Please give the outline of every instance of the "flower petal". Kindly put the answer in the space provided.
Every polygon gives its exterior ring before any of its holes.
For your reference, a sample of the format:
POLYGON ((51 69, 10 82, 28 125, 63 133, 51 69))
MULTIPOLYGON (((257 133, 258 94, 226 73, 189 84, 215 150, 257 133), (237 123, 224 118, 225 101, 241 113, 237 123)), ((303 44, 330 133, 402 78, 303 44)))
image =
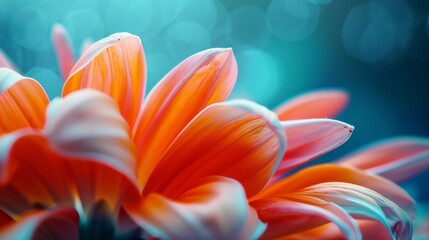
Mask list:
MULTIPOLYGON (((336 239, 341 240, 345 239, 342 234, 334 224, 330 223, 295 235, 293 235, 291 239, 312 239, 327 240, 331 240, 336 239)), ((387 231, 383 225, 373 220, 367 219, 357 219, 356 222, 358 223, 360 230, 362 234, 362 239, 390 239, 391 237, 389 231, 387 231)))
POLYGON ((389 231, 380 223, 376 221, 369 219, 358 219, 357 221, 362 233, 363 239, 389 239, 390 235, 389 231))
POLYGON ((310 92, 296 97, 289 100, 283 105, 277 108, 276 112, 280 120, 291 120, 313 118, 333 118, 342 111, 348 102, 348 95, 346 92, 339 90, 320 90, 318 91, 310 92))
POLYGON ((256 213, 252 208, 248 206, 246 196, 240 184, 234 180, 229 178, 212 176, 204 179, 197 182, 179 198, 173 200, 159 194, 152 193, 147 196, 140 205, 132 206, 128 207, 127 210, 132 218, 152 236, 163 239, 256 239, 261 235, 265 228, 264 224, 260 222, 256 213))
MULTIPOLYGON (((124 190, 128 186, 130 190, 139 185, 136 180, 135 174, 136 170, 135 150, 130 137, 128 125, 119 113, 118 109, 113 99, 102 93, 91 90, 82 90, 71 94, 67 97, 53 102, 49 108, 45 133, 49 139, 51 147, 60 154, 72 158, 76 158, 91 159, 91 161, 104 165, 117 173, 109 173, 110 171, 101 170, 102 168, 88 172, 75 168, 76 174, 80 174, 79 182, 84 189, 88 183, 95 180, 94 192, 101 195, 108 194, 107 200, 112 200, 119 201, 125 197, 117 194, 124 194, 124 190)), ((119 206, 113 205, 115 208, 119 206)))
POLYGON ((331 203, 335 203, 356 218, 368 219, 372 219, 384 225, 384 226, 389 232, 392 239, 411 239, 412 235, 412 221, 409 215, 397 205, 373 190, 358 185, 341 182, 325 182, 305 188, 299 192, 299 194, 323 200, 331 203))
POLYGON ((5 226, 0 227, 0 239, 31 239, 38 240, 49 239, 70 240, 79 239, 78 224, 78 217, 77 213, 74 209, 66 208, 61 208, 59 209, 43 211, 30 212, 20 217, 20 219, 16 222, 11 223, 5 226))
POLYGON ((13 218, 11 216, 1 209, 0 210, 0 230, 2 226, 9 223, 13 222, 13 218))
POLYGON ((52 35, 52 40, 59 65, 63 80, 66 80, 75 62, 74 59, 72 47, 69 37, 66 30, 62 25, 57 23, 53 27, 51 35, 52 35))
POLYGON ((136 124, 133 130, 133 138, 139 152, 140 165, 138 174, 140 182, 144 183, 151 172, 155 167, 164 152, 187 124, 203 109, 207 106, 213 103, 223 101, 227 98, 235 83, 237 72, 236 62, 231 49, 210 49, 205 51, 198 53, 186 59, 164 77, 154 88, 148 96, 141 110, 136 124))
POLYGON ((304 231, 331 222, 337 226, 347 239, 360 239, 360 233, 357 224, 351 216, 335 204, 327 202, 310 199, 310 201, 304 202, 293 201, 277 197, 270 199, 262 199, 251 202, 251 206, 257 209, 259 215, 262 221, 268 224, 267 229, 262 238, 263 239, 270 239, 283 237, 304 231))
POLYGON ((404 180, 417 174, 429 168, 429 140, 421 138, 407 138, 396 138, 376 143, 338 161, 338 163, 342 165, 353 166, 387 178, 396 182, 404 180))
POLYGON ((262 191, 251 200, 269 197, 273 197, 306 188, 318 184, 326 182, 341 182, 354 184, 365 187, 374 191, 394 202, 407 212, 412 217, 414 217, 415 211, 415 202, 404 190, 394 183, 381 177, 367 173, 358 169, 342 166, 325 164, 307 168, 270 186, 262 191))
POLYGON ((252 196, 262 189, 274 172, 285 149, 285 141, 283 130, 274 113, 259 105, 246 101, 235 100, 211 105, 202 111, 179 135, 165 153, 150 177, 144 189, 144 195, 153 192, 159 192, 171 197, 177 196, 195 182, 204 177, 214 175, 219 175, 233 178, 239 181, 244 187, 248 196, 252 196))
POLYGON ((17 68, 14 63, 10 60, 4 52, 0 49, 0 68, 7 68, 13 70, 17 72, 19 72, 17 68))
POLYGON ((340 146, 349 139, 353 131, 354 127, 348 124, 339 121, 328 119, 307 119, 305 120, 294 120, 282 122, 288 143, 288 147, 280 165, 275 175, 279 176, 294 168, 318 157, 340 146))
POLYGON ((45 113, 49 100, 44 90, 37 81, 33 80, 34 79, 24 77, 10 69, 0 67, 0 135, 14 131, 23 128, 42 128, 45 120, 45 113))
POLYGON ((47 114, 47 122, 44 131, 48 138, 52 147, 61 154, 78 158, 90 158, 117 169, 130 179, 135 179, 135 150, 130 138, 128 125, 119 113, 116 105, 114 101, 106 95, 96 91, 90 90, 82 90, 72 94, 67 97, 60 100, 54 100, 49 107, 47 114))
MULTIPOLYGON (((265 235, 269 238, 278 237, 282 234, 291 234, 312 229, 327 223, 318 219, 312 219, 311 211, 307 214, 299 213, 303 219, 296 218, 296 213, 284 208, 284 200, 301 203, 324 208, 326 211, 326 206, 336 206, 344 212, 357 219, 372 219, 382 224, 389 232, 392 239, 410 239, 412 234, 412 227, 411 220, 414 215, 414 205, 412 199, 407 202, 408 195, 399 187, 390 182, 379 177, 366 174, 357 170, 327 165, 323 165, 301 171, 269 187, 253 198, 248 201, 257 211, 262 221, 269 224, 265 235), (382 189, 379 194, 364 185, 375 185, 378 190, 382 189), (387 198, 391 197, 403 206, 400 206, 387 198), (403 199, 394 198, 402 191, 403 199), (294 222, 303 225, 296 227, 290 221, 294 222)), ((340 231, 349 239, 347 235, 357 231, 357 223, 349 225, 349 230, 345 229, 340 231)), ((361 239, 354 233, 352 238, 361 239)), ((342 229, 338 222, 333 223, 342 229)))
POLYGON ((0 193, 0 208, 4 210, 11 215, 18 215, 30 209, 47 207, 58 204, 64 204, 73 205, 81 214, 91 209, 93 204, 104 200, 113 211, 117 211, 121 202, 135 201, 139 198, 140 190, 136 188, 134 151, 126 122, 120 115, 114 101, 106 95, 92 90, 84 90, 71 94, 63 99, 54 101, 49 108, 45 132, 26 130, 18 131, 0 138, 0 193))
POLYGON ((146 78, 146 66, 143 49, 139 37, 125 33, 116 33, 91 45, 84 53, 72 69, 66 82, 63 89, 63 96, 80 89, 85 88, 93 88, 103 92, 109 95, 115 99, 123 116, 131 126, 133 125, 138 113, 143 98, 146 78))

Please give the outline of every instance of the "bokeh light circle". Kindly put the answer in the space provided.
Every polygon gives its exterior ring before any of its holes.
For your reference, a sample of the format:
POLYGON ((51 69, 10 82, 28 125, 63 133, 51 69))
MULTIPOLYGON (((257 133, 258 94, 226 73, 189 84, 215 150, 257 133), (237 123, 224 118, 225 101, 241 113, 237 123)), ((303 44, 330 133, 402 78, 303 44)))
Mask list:
POLYGON ((206 29, 211 30, 215 25, 217 21, 218 15, 216 6, 212 0, 182 0, 184 1, 182 10, 175 20, 175 21, 188 22, 193 22, 197 23, 206 29))
POLYGON ((125 5, 124 1, 118 0, 114 0, 110 2, 110 3, 106 11, 105 19, 106 29, 108 33, 122 32, 126 31, 134 34, 138 34, 142 32, 150 23, 151 18, 154 11, 152 11, 151 1, 139 0, 128 1, 125 5))
POLYGON ((149 69, 147 77, 147 87, 146 91, 149 92, 168 72, 169 71, 174 67, 174 64, 170 57, 167 56, 167 54, 159 53, 155 54, 147 54, 146 56, 147 64, 147 68, 149 69))
POLYGON ((317 4, 323 5, 328 4, 332 2, 332 0, 307 0, 307 1, 317 4))
POLYGON ((195 22, 179 22, 170 26, 167 30, 167 37, 165 37, 165 42, 169 56, 174 60, 181 60, 188 56, 192 54, 206 49, 210 47, 211 43, 210 33, 201 25, 195 22))
POLYGON ((274 0, 267 9, 267 14, 272 33, 278 37, 286 41, 300 41, 306 38, 315 31, 320 19, 320 7, 316 4, 307 1, 287 0, 274 0))
POLYGON ((261 47, 266 45, 270 37, 270 33, 267 20, 264 12, 259 8, 255 6, 249 5, 236 9, 230 13, 227 25, 227 34, 229 42, 231 43, 233 47, 261 47))
POLYGON ((236 54, 239 71, 238 79, 232 97, 237 98, 245 98, 264 104, 270 101, 277 92, 280 83, 279 74, 279 68, 274 58, 267 52, 256 49, 248 49, 234 53, 236 54))
POLYGON ((49 45, 50 33, 50 27, 48 23, 48 20, 43 13, 43 12, 33 7, 23 7, 13 14, 9 24, 9 33, 12 39, 21 46, 30 49, 35 50, 39 50, 44 48, 49 45))
POLYGON ((98 39, 102 38, 104 34, 103 35, 104 30, 103 23, 98 13, 93 10, 89 9, 78 9, 73 11, 66 15, 62 22, 64 26, 68 32, 71 39, 76 49, 80 49, 80 47, 84 40, 89 38, 94 39, 98 39))
POLYGON ((344 46, 348 54, 352 57, 365 62, 372 63, 377 61, 388 55, 393 49, 396 40, 397 28, 392 18, 383 5, 376 2, 370 2, 372 3, 362 4, 354 7, 347 17, 343 25, 342 36, 344 46))
MULTIPOLYGON (((176 19, 183 9, 183 0, 173 0, 175 1, 167 0, 157 0, 155 1, 151 1, 152 6, 150 10, 151 11, 156 14, 151 14, 151 21, 150 26, 153 27, 161 28, 171 23, 176 20, 176 19)), ((150 2, 146 0, 145 0, 143 1, 150 2)))
POLYGON ((25 73, 25 77, 26 76, 33 78, 39 82, 41 84, 48 95, 50 99, 61 96, 61 93, 63 84, 63 80, 53 71, 47 68, 35 67, 29 70, 29 71, 25 73))

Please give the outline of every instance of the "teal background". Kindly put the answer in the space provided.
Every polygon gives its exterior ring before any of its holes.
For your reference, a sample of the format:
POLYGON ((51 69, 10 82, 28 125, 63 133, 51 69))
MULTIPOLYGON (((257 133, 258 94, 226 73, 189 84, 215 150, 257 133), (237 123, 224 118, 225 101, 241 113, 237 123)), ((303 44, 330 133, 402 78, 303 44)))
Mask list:
MULTIPOLYGON (((429 136, 429 89, 428 85, 429 67, 429 0, 310 0, 239 1, 193 0, 32 0, 0 0, 0 47, 26 75, 37 79, 42 83, 51 98, 60 95, 62 84, 52 46, 50 34, 52 25, 57 22, 62 23, 70 34, 76 56, 78 56, 83 42, 89 39, 97 40, 117 31, 128 31, 141 37, 147 57, 149 89, 173 67, 186 57, 196 52, 213 47, 232 47, 238 62, 239 76, 232 98, 247 98, 272 108, 294 95, 321 88, 342 88, 350 93, 351 101, 347 109, 338 118, 355 126, 356 130, 351 138, 345 145, 318 161, 330 161, 372 141, 399 135, 429 136)), ((416 197, 428 199, 429 194, 422 190, 429 174, 423 174, 404 184, 416 197)))

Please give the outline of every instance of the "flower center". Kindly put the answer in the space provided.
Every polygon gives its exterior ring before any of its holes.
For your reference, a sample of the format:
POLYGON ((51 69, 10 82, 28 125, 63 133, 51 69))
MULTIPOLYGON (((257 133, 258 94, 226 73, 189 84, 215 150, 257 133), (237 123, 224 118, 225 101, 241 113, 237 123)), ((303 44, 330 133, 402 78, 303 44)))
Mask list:
POLYGON ((100 239, 107 240, 122 240, 141 239, 145 239, 141 235, 141 229, 136 229, 118 230, 115 215, 111 210, 108 205, 105 201, 98 201, 94 206, 91 211, 86 217, 81 220, 79 228, 79 236, 81 240, 96 240, 100 239))

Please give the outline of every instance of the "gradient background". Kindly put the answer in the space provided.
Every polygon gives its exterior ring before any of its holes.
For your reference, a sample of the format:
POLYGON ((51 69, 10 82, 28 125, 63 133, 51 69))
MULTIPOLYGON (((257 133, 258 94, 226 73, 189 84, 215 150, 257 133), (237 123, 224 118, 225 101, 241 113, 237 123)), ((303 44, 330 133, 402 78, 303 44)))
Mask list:
MULTIPOLYGON (((59 75, 50 35, 52 25, 57 22, 62 23, 70 34, 76 57, 80 52, 82 44, 89 39, 96 40, 118 31, 128 31, 141 37, 147 57, 149 89, 173 67, 187 56, 210 47, 232 47, 238 61, 239 77, 232 98, 247 98, 272 108, 294 95, 307 91, 322 88, 340 88, 349 92, 352 98, 347 110, 337 118, 355 126, 356 130, 351 138, 344 146, 317 161, 329 161, 376 140, 399 135, 429 136, 429 73, 429 1, 423 0, 255 0, 238 1, 196 0, 31 0, 0 0, 0 47, 12 60, 23 73, 40 81, 51 98, 60 95, 62 82, 59 75)), ((429 195, 424 185, 429 177, 427 172, 403 184, 415 198, 428 201, 429 195)))

